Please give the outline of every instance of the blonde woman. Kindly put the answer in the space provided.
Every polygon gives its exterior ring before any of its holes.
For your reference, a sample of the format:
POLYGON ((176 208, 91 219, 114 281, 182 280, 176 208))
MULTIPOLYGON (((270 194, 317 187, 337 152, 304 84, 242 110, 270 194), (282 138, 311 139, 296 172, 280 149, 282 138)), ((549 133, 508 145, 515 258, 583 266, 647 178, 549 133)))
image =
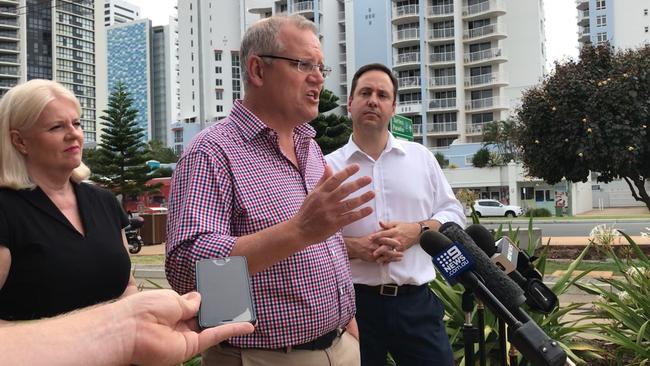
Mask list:
POLYGON ((91 172, 81 161, 84 139, 80 121, 81 108, 75 96, 60 84, 49 80, 32 80, 12 88, 0 101, 0 320, 26 320, 47 317, 116 298, 137 291, 134 280, 130 273, 130 261, 125 245, 123 229, 129 222, 114 196, 109 192, 82 182, 91 172))

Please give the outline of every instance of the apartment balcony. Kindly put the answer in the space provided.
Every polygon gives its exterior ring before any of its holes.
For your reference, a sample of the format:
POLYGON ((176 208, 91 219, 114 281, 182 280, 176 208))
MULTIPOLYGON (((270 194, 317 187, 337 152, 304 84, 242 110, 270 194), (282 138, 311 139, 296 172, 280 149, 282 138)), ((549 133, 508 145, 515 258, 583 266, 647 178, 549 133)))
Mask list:
POLYGON ((339 23, 344 23, 345 21, 345 11, 339 11, 338 14, 338 19, 339 23))
POLYGON ((418 75, 414 77, 404 77, 398 78, 398 89, 401 90, 416 89, 420 89, 421 85, 421 79, 418 75))
POLYGON ((406 115, 415 113, 418 114, 421 112, 421 105, 422 101, 420 100, 412 100, 410 101, 398 101, 396 109, 396 114, 406 115))
POLYGON ((17 29, 18 29, 18 19, 16 18, 0 18, 0 29, 4 28, 17 29))
POLYGON ((504 4, 502 0, 490 0, 476 4, 463 7, 462 14, 464 20, 470 20, 488 15, 496 15, 494 16, 503 15, 506 13, 504 4))
POLYGON ((0 54, 0 64, 3 65, 19 66, 19 64, 18 55, 14 54, 0 54))
POLYGON ((579 10, 584 10, 589 9, 589 0, 577 0, 575 1, 576 5, 576 8, 579 10))
POLYGON ((339 52, 339 63, 344 63, 344 65, 347 61, 347 54, 345 52, 341 52, 340 54, 339 52))
POLYGON ((455 32, 454 28, 444 28, 442 29, 430 29, 428 32, 428 37, 427 41, 430 43, 443 42, 447 42, 455 37, 455 32))
POLYGON ((443 53, 431 53, 430 56, 430 63, 433 64, 441 64, 454 63, 455 61, 455 52, 445 52, 443 53))
POLYGON ((18 11, 17 7, 13 6, 3 6, 1 3, 0 6, 0 16, 16 16, 18 15, 18 11))
POLYGON ((465 53, 464 60, 466 64, 472 64, 472 66, 477 65, 483 63, 499 62, 503 62, 507 61, 506 57, 502 55, 502 48, 493 48, 491 49, 468 53, 465 53))
MULTIPOLYGON (((314 2, 315 1, 311 0, 310 1, 306 1, 294 2, 293 7, 293 13, 299 14, 306 13, 313 13, 315 9, 314 6, 314 2)), ((320 5, 323 2, 319 2, 320 5)), ((319 11, 321 10, 320 8, 319 11)))
POLYGON ((500 23, 495 23, 476 28, 464 30, 463 35, 463 39, 466 41, 476 41, 480 40, 482 41, 503 39, 507 37, 507 33, 505 25, 500 23))
POLYGON ((456 134, 458 133, 457 122, 445 122, 443 123, 427 123, 427 134, 432 135, 432 134, 441 135, 456 134))
POLYGON ((498 96, 493 97, 470 100, 466 102, 466 107, 465 105, 467 111, 478 111, 500 109, 508 109, 508 108, 502 98, 498 96))
POLYGON ((393 7, 392 16, 392 22, 395 24, 399 24, 408 23, 413 21, 417 21, 419 17, 419 5, 408 5, 393 7))
POLYGON ((339 105, 346 106, 348 101, 348 95, 346 94, 341 94, 339 98, 339 105))
POLYGON ((431 111, 435 111, 452 109, 456 109, 456 98, 454 97, 455 98, 433 99, 429 100, 429 108, 427 108, 431 111))
POLYGON ((420 136, 422 135, 423 127, 421 123, 414 123, 412 126, 412 131, 414 136, 420 136))
POLYGON ((428 6, 428 10, 427 14, 429 18, 440 18, 438 19, 447 18, 453 18, 454 8, 453 4, 445 4, 447 5, 442 5, 428 6))
POLYGON ((346 41, 346 33, 344 32, 340 32, 339 35, 339 43, 345 43, 346 41))
POLYGON ((340 76, 340 83, 342 84, 346 84, 347 82, 347 74, 343 73, 341 73, 340 76))
POLYGON ((482 135, 484 130, 485 125, 492 122, 483 122, 481 123, 470 123, 466 125, 466 134, 469 135, 482 135))
POLYGON ((478 88, 489 86, 504 86, 508 84, 504 74, 499 72, 492 72, 494 73, 480 74, 482 75, 469 76, 465 77, 464 84, 467 89, 478 88))
POLYGON ((445 76, 431 77, 429 80, 429 88, 432 89, 447 89, 451 87, 455 87, 456 82, 456 78, 454 74, 450 76, 445 76))
POLYGON ((578 25, 581 26, 588 26, 589 24, 589 18, 590 14, 589 9, 585 10, 578 10, 578 25))
POLYGON ((16 41, 16 43, 19 39, 18 37, 18 33, 16 30, 0 29, 0 41, 16 41))
POLYGON ((393 60, 394 68, 397 70, 407 68, 407 66, 418 66, 419 68, 420 62, 420 53, 416 52, 409 52, 411 53, 406 53, 394 55, 393 60))
POLYGON ((582 43, 584 43, 589 42, 591 38, 590 33, 590 27, 586 26, 588 27, 579 27, 578 36, 578 41, 582 43))
POLYGON ((406 29, 395 31, 393 34, 393 45, 395 46, 399 45, 400 46, 416 45, 419 44, 419 28, 412 28, 410 29, 406 29))
POLYGON ((6 42, 0 42, 0 52, 15 54, 19 53, 19 47, 17 41, 16 43, 6 42))

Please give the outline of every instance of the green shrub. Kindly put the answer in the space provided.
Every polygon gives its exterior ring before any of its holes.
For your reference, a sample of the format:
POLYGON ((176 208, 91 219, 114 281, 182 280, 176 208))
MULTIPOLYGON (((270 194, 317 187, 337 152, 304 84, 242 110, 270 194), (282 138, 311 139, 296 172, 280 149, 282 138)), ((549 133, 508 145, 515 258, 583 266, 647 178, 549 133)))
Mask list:
POLYGON ((449 160, 445 158, 445 155, 440 152, 436 152, 435 155, 434 155, 441 168, 445 168, 448 167, 449 163, 449 160))
POLYGON ((525 212, 524 216, 529 217, 551 217, 552 215, 550 211, 548 209, 544 208, 533 208, 525 212))
POLYGON ((490 152, 487 148, 483 147, 478 150, 477 151, 472 158, 472 163, 474 167, 481 168, 486 167, 490 161, 490 152))
POLYGON ((614 345, 611 357, 615 365, 650 365, 650 321, 647 316, 650 312, 650 261, 637 244, 626 234, 621 232, 630 245, 630 253, 637 257, 636 261, 631 261, 631 255, 622 259, 612 247, 604 247, 606 255, 615 262, 624 278, 601 279, 611 286, 578 285, 578 287, 589 293, 600 296, 598 301, 594 302, 594 311, 590 318, 597 319, 608 319, 608 322, 597 324, 599 332, 594 333, 594 336, 614 345))

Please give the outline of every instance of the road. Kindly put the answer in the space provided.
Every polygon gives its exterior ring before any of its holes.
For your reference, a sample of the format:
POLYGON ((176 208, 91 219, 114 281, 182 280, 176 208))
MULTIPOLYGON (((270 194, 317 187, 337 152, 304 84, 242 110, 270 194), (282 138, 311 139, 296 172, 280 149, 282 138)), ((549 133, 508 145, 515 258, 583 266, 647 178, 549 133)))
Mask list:
MULTIPOLYGON (((639 236, 641 231, 649 231, 645 228, 650 227, 650 221, 643 221, 637 220, 633 221, 623 220, 614 221, 610 220, 582 220, 578 221, 560 221, 562 222, 541 221, 533 222, 533 227, 541 229, 543 237, 571 237, 588 236, 593 227, 599 224, 606 224, 622 230, 632 236, 639 236)), ((491 229, 496 229, 501 224, 503 230, 508 230, 508 221, 495 221, 488 218, 484 218, 480 221, 487 227, 491 229)), ((512 225, 514 231, 518 226, 522 229, 527 229, 528 225, 527 221, 515 220, 512 225)))

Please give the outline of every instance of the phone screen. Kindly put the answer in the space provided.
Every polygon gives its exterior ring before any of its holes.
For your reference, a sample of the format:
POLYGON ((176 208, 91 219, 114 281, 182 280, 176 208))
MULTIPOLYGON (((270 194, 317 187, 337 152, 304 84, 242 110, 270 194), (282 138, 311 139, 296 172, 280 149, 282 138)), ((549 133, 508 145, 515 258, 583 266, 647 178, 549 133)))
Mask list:
POLYGON ((196 262, 196 280, 197 290, 201 295, 201 304, 199 314, 199 325, 203 328, 212 327, 222 324, 234 322, 250 322, 254 324, 256 320, 256 316, 250 288, 250 281, 245 257, 238 256, 214 259, 206 259, 196 262))

